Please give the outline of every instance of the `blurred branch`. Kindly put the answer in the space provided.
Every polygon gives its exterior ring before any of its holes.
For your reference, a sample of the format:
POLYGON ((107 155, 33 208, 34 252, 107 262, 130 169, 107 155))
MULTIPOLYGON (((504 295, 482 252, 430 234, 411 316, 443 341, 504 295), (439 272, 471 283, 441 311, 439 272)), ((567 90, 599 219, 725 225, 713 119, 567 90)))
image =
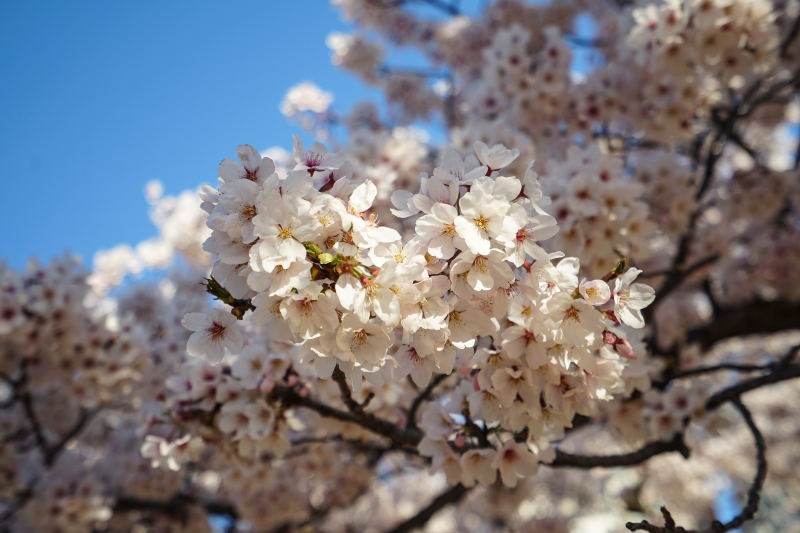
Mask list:
POLYGON ((738 336, 763 333, 772 333, 785 330, 800 328, 800 304, 780 300, 770 302, 758 301, 735 308, 722 308, 715 312, 713 321, 706 325, 689 331, 686 338, 689 343, 697 341, 704 350, 719 341, 738 336))
POLYGON ((590 456, 576 455, 556 450, 556 457, 553 462, 543 464, 555 467, 567 467, 584 468, 607 467, 635 466, 657 455, 672 452, 678 452, 685 458, 689 458, 690 450, 686 445, 682 433, 678 433, 671 441, 659 441, 648 444, 636 451, 626 454, 602 456, 590 456))
MULTIPOLYGON (((333 408, 329 406, 302 395, 293 388, 279 385, 272 390, 271 397, 282 401, 291 406, 305 407, 316 412, 324 417, 336 419, 345 422, 356 424, 377 434, 388 437, 396 445, 402 447, 416 447, 422 437, 421 431, 414 429, 404 430, 390 422, 358 409, 348 412, 333 408)), ((349 398, 358 406, 362 405, 349 398)))
MULTIPOLYGON (((723 153, 726 142, 735 136, 735 128, 738 121, 754 112, 758 107, 772 100, 786 88, 800 82, 800 71, 796 71, 789 79, 778 82, 764 92, 757 94, 763 84, 763 79, 756 80, 739 100, 731 104, 726 113, 724 108, 712 110, 713 124, 716 131, 707 151, 702 178, 694 198, 699 202, 703 197, 713 181, 716 165, 723 153)), ((678 242, 677 250, 667 277, 663 284, 656 292, 656 300, 644 310, 645 321, 650 321, 658 306, 676 289, 680 286, 687 276, 686 272, 688 268, 686 264, 698 221, 703 211, 702 205, 696 209, 690 216, 686 231, 678 242)))
POLYGON ((372 3, 385 8, 398 8, 413 3, 417 3, 426 4, 439 10, 449 15, 454 16, 460 15, 460 11, 458 7, 455 3, 449 3, 442 0, 390 0, 386 1, 376 0, 371 0, 372 3))
POLYGON ((643 530, 652 533, 723 533, 738 528, 747 521, 752 519, 756 514, 760 497, 760 493, 767 474, 766 445, 762 434, 754 422, 750 412, 737 396, 731 401, 739 411, 753 436, 756 447, 757 469, 755 477, 748 492, 748 497, 746 505, 736 517, 724 524, 718 521, 714 521, 709 528, 702 530, 687 530, 677 525, 666 507, 660 508, 665 522, 663 527, 656 526, 646 521, 638 523, 627 523, 625 527, 631 531, 643 530))
POLYGON ((711 396, 706 403, 706 410, 710 411, 715 409, 726 402, 737 400, 742 394, 759 388, 768 385, 800 377, 800 365, 787 365, 773 371, 766 375, 748 380, 723 390, 711 396))
MULTIPOLYGON (((683 276, 687 277, 703 267, 715 262, 719 258, 719 254, 712 254, 688 267, 682 271, 683 276)), ((663 270, 659 271, 654 271, 640 274, 640 278, 647 278, 668 275, 673 271, 671 270, 663 270)))
POLYGON ((195 506, 201 507, 211 514, 229 516, 234 528, 238 518, 235 505, 223 502, 211 501, 203 501, 194 496, 183 494, 178 494, 166 501, 141 499, 123 496, 116 498, 116 502, 113 508, 115 514, 119 512, 142 511, 149 511, 184 517, 190 507, 195 506))
POLYGON ((102 408, 98 407, 93 409, 82 409, 77 422, 57 443, 50 447, 43 450, 44 459, 46 466, 52 466, 67 444, 73 439, 77 437, 102 408))
POLYGON ((769 370, 772 365, 748 365, 730 364, 726 363, 709 367, 703 367, 690 369, 673 375, 660 382, 654 382, 653 386, 662 390, 671 381, 726 370, 745 373, 750 372, 769 370))
POLYGON ((784 58, 789 48, 792 44, 800 31, 800 16, 795 18, 791 28, 781 43, 779 48, 780 52, 780 57, 784 58))
MULTIPOLYGON (((584 468, 630 466, 637 465, 654 456, 675 451, 688 458, 690 452, 683 439, 683 434, 679 433, 670 441, 659 441, 648 444, 636 451, 626 454, 602 456, 588 456, 569 454, 556 449, 556 459, 549 465, 556 467, 569 467, 584 468)), ((711 396, 707 401, 705 407, 706 411, 711 411, 728 402, 736 403, 740 401, 740 395, 764 386, 800 377, 800 364, 789 364, 800 347, 795 347, 777 363, 770 367, 770 373, 763 376, 738 383, 711 396)))
POLYGON ((428 399, 435 388, 449 376, 449 374, 438 374, 433 377, 425 389, 424 389, 416 396, 411 405, 408 412, 408 418, 406 428, 417 428, 416 419, 416 414, 423 402, 428 399))
POLYGON ((411 76, 427 78, 448 78, 449 74, 445 71, 431 70, 426 70, 410 67, 392 67, 383 65, 378 69, 378 73, 384 76, 394 75, 399 76, 411 76))
POLYGON ((457 503, 469 492, 470 488, 466 488, 461 483, 447 489, 437 497, 427 506, 421 510, 414 516, 403 522, 392 529, 387 533, 407 533, 415 529, 423 526, 439 511, 443 508, 452 503, 457 503))
POLYGON ((597 38, 599 39, 586 38, 565 32, 562 37, 569 43, 577 46, 591 48, 598 48, 610 46, 614 44, 614 41, 607 39, 597 38))

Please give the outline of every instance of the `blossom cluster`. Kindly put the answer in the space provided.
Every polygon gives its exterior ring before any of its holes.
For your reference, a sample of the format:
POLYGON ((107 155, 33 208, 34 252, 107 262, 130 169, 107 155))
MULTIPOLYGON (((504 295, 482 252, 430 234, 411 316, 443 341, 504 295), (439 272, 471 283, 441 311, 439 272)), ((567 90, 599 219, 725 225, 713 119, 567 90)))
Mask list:
MULTIPOLYGON (((528 444, 513 453, 537 463, 525 446, 546 448, 548 440, 560 438, 576 413, 592 415, 598 402, 631 393, 622 375, 637 355, 624 330, 644 327, 641 310, 654 300, 652 288, 634 282, 640 270, 612 264, 605 279, 579 279, 580 262, 559 252, 548 253, 538 244, 559 232, 556 220, 541 209, 542 190, 530 168, 522 180, 503 172, 520 154, 501 145, 475 144, 475 154, 464 159, 456 152, 448 152, 431 176, 421 174, 419 193, 398 190, 391 197, 395 217, 415 219, 413 236, 404 242, 398 230, 380 224, 371 209, 378 192, 372 181, 348 179, 346 158, 315 143, 309 150, 295 137, 295 166, 284 179, 274 173, 274 164, 247 145, 238 147, 240 161, 226 160, 220 165, 220 189, 205 189, 203 197, 212 234, 204 248, 218 256, 209 285, 210 292, 226 290, 235 301, 246 299, 253 311, 249 322, 268 329, 272 346, 247 345, 237 324, 241 311, 186 314, 182 324, 192 332, 186 351, 217 366, 228 352, 236 356, 227 375, 195 361, 184 364, 181 374, 167 381, 176 403, 217 412, 216 426, 236 443, 240 455, 253 458, 267 451, 281 457, 289 450, 292 417, 270 394, 278 384, 304 388, 310 376, 329 381, 338 366, 357 395, 365 382, 378 389, 409 376, 418 387, 426 387, 435 374, 450 374, 456 367, 463 382, 451 402, 453 409, 498 435, 528 430, 528 444), (287 354, 295 344, 296 358, 287 354)), ((494 450, 476 448, 443 410, 438 427, 429 426, 430 416, 423 414, 419 427, 426 433, 420 451, 433 455, 435 466, 463 451, 461 483, 490 482, 488 472, 475 478, 478 458, 488 461, 494 450)), ((163 443, 165 460, 177 465, 172 444, 163 443)), ((512 486, 517 480, 497 461, 505 483, 512 486)))
MULTIPOLYGON (((386 93, 386 117, 372 102, 360 102, 346 115, 331 109, 332 95, 306 82, 290 90, 281 111, 338 151, 295 139, 292 152, 242 146, 218 167, 218 184, 170 197, 157 182, 146 187, 159 237, 97 253, 91 275, 69 257, 16 272, 0 265, 0 528, 18 531, 210 531, 222 514, 231 527, 257 531, 311 529, 383 531, 406 519, 412 506, 423 510, 446 484, 477 488, 441 529, 480 531, 502 525, 521 531, 566 531, 574 497, 597 505, 602 490, 613 490, 631 506, 662 499, 641 472, 602 487, 607 473, 581 478, 562 469, 538 468, 577 444, 602 456, 607 445, 651 448, 686 437, 693 454, 702 451, 701 438, 726 431, 727 417, 704 412, 711 388, 739 381, 737 370, 693 377, 706 364, 743 362, 766 373, 776 368, 775 339, 729 343, 721 360, 715 341, 790 325, 800 294, 797 251, 800 190, 796 161, 797 83, 796 3, 755 0, 667 0, 618 11, 598 2, 495 0, 474 18, 458 13, 457 1, 420 3, 333 0, 360 27, 355 34, 329 36, 334 62, 386 93), (395 69, 384 63, 397 46, 414 48, 430 61, 431 70, 395 69), (177 265, 192 267, 159 275, 160 282, 122 283, 126 275, 177 265), (435 143, 418 121, 446 125, 447 140, 435 143), (589 35, 574 21, 587 16, 595 22, 589 35), (454 16, 426 18, 425 10, 444 9, 454 16), (740 318, 750 307, 767 312, 753 320, 740 318), (717 332, 719 317, 737 331, 717 332)), ((761 428, 779 435, 784 451, 797 429, 786 421, 761 428)), ((786 451, 777 471, 790 480, 797 458, 786 451)), ((791 412, 783 399, 770 408, 769 418, 791 412)))

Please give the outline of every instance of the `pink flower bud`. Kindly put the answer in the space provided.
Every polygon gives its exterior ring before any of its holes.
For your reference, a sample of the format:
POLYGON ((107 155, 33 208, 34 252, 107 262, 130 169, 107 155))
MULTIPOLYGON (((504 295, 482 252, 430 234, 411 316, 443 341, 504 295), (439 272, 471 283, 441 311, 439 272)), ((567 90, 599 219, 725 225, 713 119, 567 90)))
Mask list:
POLYGON ((297 376, 295 375, 291 375, 287 378, 287 382, 290 387, 293 387, 297 385, 298 381, 299 381, 297 376))
POLYGON ((618 336, 613 333, 607 330, 603 331, 603 339, 604 343, 611 345, 615 345, 618 341, 618 336))
POLYGON ((619 339, 617 343, 614 346, 617 353, 621 356, 632 360, 636 360, 637 356, 634 352, 629 342, 623 339, 619 339))
POLYGON ((299 396, 304 398, 309 396, 309 390, 304 386, 300 388, 298 392, 299 396))
POLYGON ((466 443, 466 437, 463 433, 459 433, 455 438, 454 443, 456 447, 463 447, 466 443))
POLYGON ((264 393, 268 393, 272 391, 276 383, 274 377, 267 375, 265 375, 259 387, 259 390, 264 393))
POLYGON ((463 357, 459 356, 456 362, 456 367, 459 372, 463 375, 467 376, 471 373, 472 369, 469 363, 469 360, 463 357))

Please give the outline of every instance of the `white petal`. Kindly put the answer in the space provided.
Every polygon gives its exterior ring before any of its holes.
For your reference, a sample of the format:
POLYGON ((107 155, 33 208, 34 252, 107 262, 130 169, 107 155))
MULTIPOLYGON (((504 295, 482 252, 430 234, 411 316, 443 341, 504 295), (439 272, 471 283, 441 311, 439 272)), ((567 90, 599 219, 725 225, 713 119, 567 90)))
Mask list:
POLYGON ((212 320, 210 316, 204 313, 189 313, 184 316, 181 323, 187 329, 193 331, 200 331, 209 328, 212 324, 212 320))

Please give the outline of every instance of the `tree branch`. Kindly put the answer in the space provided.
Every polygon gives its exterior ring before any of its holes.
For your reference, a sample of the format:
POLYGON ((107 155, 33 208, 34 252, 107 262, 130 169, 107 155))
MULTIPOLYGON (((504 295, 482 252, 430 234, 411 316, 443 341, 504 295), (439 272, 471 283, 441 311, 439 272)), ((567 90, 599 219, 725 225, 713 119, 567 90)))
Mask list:
POLYGON ((94 417, 102 409, 99 407, 94 409, 82 409, 78 421, 57 443, 50 447, 43 450, 45 463, 48 466, 52 466, 69 441, 77 437, 94 417))
POLYGON ((779 49, 781 58, 785 57, 788 50, 800 31, 800 16, 796 17, 790 30, 782 42, 779 49))
POLYGON ((387 533, 407 533, 417 528, 424 526, 436 513, 449 504, 458 502, 469 492, 470 488, 466 488, 461 483, 447 489, 437 497, 427 506, 421 510, 414 516, 403 522, 392 529, 387 533))
POLYGON ((781 331, 800 328, 800 304, 780 300, 768 302, 758 301, 737 308, 722 308, 715 313, 713 321, 705 326, 689 331, 686 338, 687 342, 698 342, 703 349, 707 349, 717 342, 733 337, 762 333, 773 333, 781 331))
POLYGON ((118 512, 141 511, 152 511, 161 513, 182 515, 186 513, 187 509, 192 506, 198 506, 204 508, 209 514, 224 515, 229 516, 235 524, 238 517, 235 505, 223 502, 211 501, 202 501, 194 496, 183 494, 178 494, 166 501, 158 500, 149 500, 123 496, 116 498, 116 502, 113 509, 115 514, 118 512))
POLYGON ((417 428, 416 418, 416 414, 423 402, 429 398, 433 390, 442 382, 449 377, 449 374, 438 374, 433 377, 425 389, 424 389, 416 396, 411 405, 408 412, 408 418, 406 428, 408 429, 413 428, 417 428))
POLYGON ((271 393, 271 397, 282 401, 289 405, 304 407, 315 411, 322 416, 356 424, 377 434, 390 438, 395 445, 403 447, 415 447, 423 437, 420 431, 413 429, 403 430, 390 422, 360 410, 349 412, 339 410, 299 394, 295 389, 280 385, 275 387, 271 393))
POLYGON ((556 459, 551 463, 542 463, 547 466, 583 468, 635 466, 657 455, 672 452, 678 452, 685 458, 689 458, 690 450, 686 445, 682 433, 678 433, 671 441, 659 441, 648 444, 636 451, 625 454, 602 456, 588 456, 576 455, 556 450, 556 459))
MULTIPOLYGON (((677 451, 685 457, 689 457, 689 451, 683 439, 683 434, 679 433, 670 441, 659 441, 648 444, 636 451, 626 454, 603 456, 593 456, 573 455, 556 449, 556 458, 549 466, 584 468, 628 466, 638 465, 646 460, 659 454, 677 451)), ((800 377, 800 364, 781 364, 790 360, 785 356, 780 363, 772 366, 769 374, 745 381, 725 389, 711 396, 707 401, 705 407, 706 411, 712 411, 727 402, 735 402, 740 401, 740 395, 763 386, 800 377)), ((790 353, 794 354, 800 347, 795 347, 790 353)))
POLYGON ((745 522, 752 519, 756 514, 760 497, 760 493, 767 474, 766 446, 763 436, 754 422, 750 412, 738 396, 730 400, 739 411, 752 434, 756 445, 757 465, 756 475, 748 492, 748 497, 746 505, 736 517, 724 524, 718 521, 714 521, 709 528, 702 530, 696 530, 688 531, 681 527, 677 527, 674 520, 665 506, 660 508, 666 524, 662 527, 656 526, 646 521, 638 523, 627 523, 625 527, 631 531, 643 530, 652 533, 723 533, 739 527, 745 522))
POLYGON ((729 363, 722 364, 706 367, 698 367, 674 374, 661 381, 653 382, 654 388, 663 389, 672 381, 725 370, 745 373, 748 372, 765 371, 770 369, 774 365, 744 365, 729 363))
POLYGON ((706 403, 706 410, 712 410, 727 402, 736 400, 744 393, 754 390, 763 386, 797 378, 800 377, 800 364, 789 365, 773 371, 766 375, 748 380, 723 390, 711 396, 706 403))
POLYGON ((332 373, 333 380, 337 383, 341 396, 342 400, 350 411, 355 414, 358 413, 363 413, 363 409, 368 405, 375 393, 370 392, 363 404, 359 403, 353 398, 349 387, 346 381, 346 377, 343 371, 337 366, 332 373))

